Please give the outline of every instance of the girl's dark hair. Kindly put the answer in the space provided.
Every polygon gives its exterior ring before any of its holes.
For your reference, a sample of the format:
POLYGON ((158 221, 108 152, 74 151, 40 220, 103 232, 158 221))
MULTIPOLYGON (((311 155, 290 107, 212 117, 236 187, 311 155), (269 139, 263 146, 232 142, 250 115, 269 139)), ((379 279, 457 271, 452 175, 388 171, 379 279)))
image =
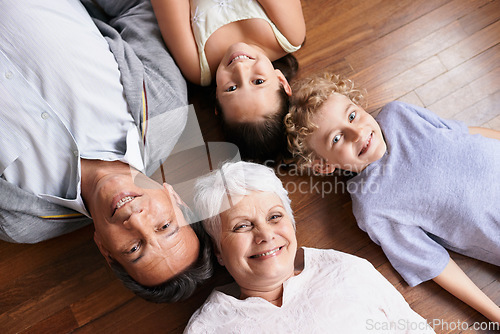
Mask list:
POLYGON ((298 69, 298 62, 294 55, 290 53, 288 53, 288 54, 278 59, 273 62, 272 63, 275 69, 279 69, 284 75, 288 81, 290 81, 294 78, 297 73, 298 69))
MULTIPOLYGON (((148 301, 158 303, 171 303, 189 298, 199 285, 211 277, 213 273, 213 256, 211 239, 203 228, 201 222, 189 224, 198 237, 200 245, 200 249, 198 257, 196 261, 190 268, 159 285, 150 287, 142 285, 133 279, 126 271, 121 264, 113 260, 110 264, 112 270, 118 278, 122 281, 123 285, 140 297, 148 301)), ((181 205, 180 207, 187 221, 193 221, 194 216, 190 209, 181 205)))
MULTIPOLYGON (((247 160, 270 164, 276 164, 289 155, 288 154, 286 136, 286 129, 284 123, 284 117, 288 112, 290 104, 290 96, 288 96, 283 86, 281 86, 277 93, 279 97, 276 112, 266 117, 265 121, 257 122, 227 123, 224 119, 224 112, 221 105, 216 97, 214 106, 221 117, 224 134, 227 140, 232 142, 238 146, 242 159, 247 160)), ((273 62, 274 69, 279 69, 289 82, 295 76, 298 70, 298 63, 296 58, 291 53, 273 62)))

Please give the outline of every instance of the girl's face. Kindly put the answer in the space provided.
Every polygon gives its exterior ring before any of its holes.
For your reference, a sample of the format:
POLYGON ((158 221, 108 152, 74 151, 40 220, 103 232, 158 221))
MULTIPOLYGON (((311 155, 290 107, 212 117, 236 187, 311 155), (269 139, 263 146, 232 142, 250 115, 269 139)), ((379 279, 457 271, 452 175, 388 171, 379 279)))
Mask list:
POLYGON ((382 132, 376 120, 361 107, 353 103, 350 99, 343 95, 334 93, 326 100, 313 117, 313 122, 319 126, 310 136, 307 141, 308 146, 321 157, 326 160, 326 164, 330 172, 335 168, 356 172, 360 172, 370 164, 380 159, 385 153, 387 148, 383 136, 382 132))
POLYGON ((245 196, 234 206, 221 214, 221 233, 219 254, 224 265, 240 287, 247 290, 264 291, 279 287, 290 277, 294 275, 294 261, 297 248, 297 244, 295 232, 291 218, 287 213, 279 197, 274 192, 261 192, 255 191, 245 196))
POLYGON ((217 87, 216 92, 218 100, 224 111, 224 120, 227 122, 256 122, 262 120, 267 116, 275 112, 278 101, 280 86, 283 86, 288 95, 291 95, 291 89, 286 79, 280 70, 275 70, 270 60, 259 47, 250 45, 243 43, 236 43, 229 47, 220 63, 216 73, 216 81, 217 87))

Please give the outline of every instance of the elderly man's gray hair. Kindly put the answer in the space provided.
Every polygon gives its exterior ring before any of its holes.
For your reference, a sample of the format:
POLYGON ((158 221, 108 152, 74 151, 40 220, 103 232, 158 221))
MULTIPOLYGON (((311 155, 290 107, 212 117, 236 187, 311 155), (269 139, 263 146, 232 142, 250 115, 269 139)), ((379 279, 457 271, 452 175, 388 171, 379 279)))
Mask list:
POLYGON ((295 229, 295 224, 288 194, 281 182, 272 169, 266 166, 254 163, 241 161, 237 162, 227 162, 223 164, 221 168, 199 178, 196 183, 194 200, 196 211, 200 219, 203 219, 203 226, 207 232, 212 238, 220 250, 221 221, 220 214, 236 204, 235 201, 242 196, 246 195, 253 191, 269 192, 273 192, 280 198, 287 213, 290 217, 295 229))

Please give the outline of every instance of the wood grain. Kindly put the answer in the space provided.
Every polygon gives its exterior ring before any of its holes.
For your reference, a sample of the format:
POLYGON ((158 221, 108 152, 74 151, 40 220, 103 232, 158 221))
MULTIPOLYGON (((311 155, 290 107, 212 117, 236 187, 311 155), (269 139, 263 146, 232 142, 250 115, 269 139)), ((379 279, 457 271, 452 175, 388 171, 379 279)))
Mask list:
MULTIPOLYGON (((307 27, 306 45, 296 53, 300 66, 299 77, 327 70, 353 78, 358 85, 367 89, 369 111, 375 113, 387 102, 398 99, 426 107, 445 117, 462 120, 469 125, 477 125, 500 129, 500 0, 431 0, 425 1, 403 0, 302 0, 307 27)), ((175 304, 156 304, 145 302, 126 290, 110 271, 92 240, 93 228, 89 226, 73 233, 34 245, 19 245, 0 242, 0 333, 181 333, 190 316, 203 302, 213 287, 229 282, 230 278, 223 268, 217 268, 215 277, 188 300, 175 304)), ((366 258, 401 292, 411 307, 429 321, 438 320, 448 323, 464 322, 487 322, 486 318, 431 282, 410 288, 390 264, 381 249, 358 227, 352 214, 350 197, 343 186, 344 177, 299 176, 292 170, 282 169, 279 174, 290 194, 296 219, 299 245, 321 248, 332 248, 366 258)), ((454 259, 480 288, 500 305, 500 268, 453 253, 454 259)), ((190 85, 189 94, 197 115, 205 141, 223 141, 223 136, 211 102, 212 91, 190 85)), ((454 330, 441 326, 435 327, 436 333, 476 333, 471 330, 454 330)), ((490 333, 485 329, 477 333, 490 333)))

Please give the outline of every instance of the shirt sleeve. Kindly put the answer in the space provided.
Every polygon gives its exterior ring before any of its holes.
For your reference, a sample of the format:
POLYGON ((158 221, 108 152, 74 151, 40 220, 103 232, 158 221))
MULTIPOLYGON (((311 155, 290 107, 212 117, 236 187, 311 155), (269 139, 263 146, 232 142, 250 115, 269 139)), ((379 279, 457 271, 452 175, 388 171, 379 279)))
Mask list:
POLYGON ((423 120, 428 124, 436 128, 448 129, 464 133, 468 133, 468 128, 466 124, 461 121, 441 118, 441 117, 429 110, 421 107, 398 101, 394 101, 384 106, 381 112, 381 117, 389 119, 393 119, 398 122, 412 122, 410 123, 420 122, 423 120))
POLYGON ((380 246, 393 266, 410 286, 415 286, 423 282, 434 278, 442 272, 449 261, 449 254, 446 249, 439 244, 427 233, 419 227, 401 224, 396 222, 384 221, 381 221, 367 225, 367 232, 372 240, 380 246))
POLYGON ((90 218, 69 209, 44 200, 31 193, 17 187, 0 178, 0 240, 16 243, 36 243, 68 233, 78 229, 91 223, 90 218))

